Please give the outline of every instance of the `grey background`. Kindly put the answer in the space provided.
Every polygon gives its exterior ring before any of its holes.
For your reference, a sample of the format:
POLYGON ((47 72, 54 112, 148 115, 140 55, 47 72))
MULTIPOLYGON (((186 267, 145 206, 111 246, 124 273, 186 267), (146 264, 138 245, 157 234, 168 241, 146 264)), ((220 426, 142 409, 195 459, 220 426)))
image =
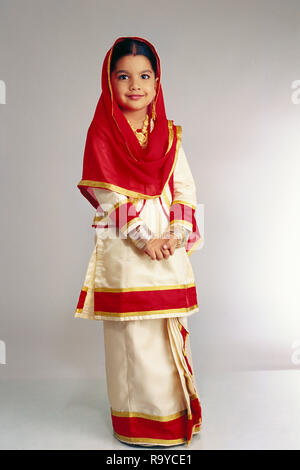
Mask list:
POLYGON ((0 104, 1 200, 2 215, 1 234, 1 301, 0 338, 6 345, 7 365, 0 365, 0 378, 92 378, 105 376, 102 323, 73 318, 94 241, 94 231, 91 226, 94 211, 76 187, 81 177, 82 159, 86 134, 101 91, 101 68, 105 54, 117 37, 131 35, 145 37, 155 45, 162 61, 162 84, 168 118, 183 127, 183 145, 196 181, 198 202, 204 205, 204 247, 190 256, 196 279, 200 311, 189 317, 194 367, 199 380, 202 371, 229 369, 300 369, 291 356, 300 337, 299 302, 299 139, 300 105, 292 103, 292 81, 299 79, 299 1, 247 1, 156 1, 141 3, 131 1, 51 0, 4 1, 0 0, 0 79, 6 83, 6 104, 0 104))

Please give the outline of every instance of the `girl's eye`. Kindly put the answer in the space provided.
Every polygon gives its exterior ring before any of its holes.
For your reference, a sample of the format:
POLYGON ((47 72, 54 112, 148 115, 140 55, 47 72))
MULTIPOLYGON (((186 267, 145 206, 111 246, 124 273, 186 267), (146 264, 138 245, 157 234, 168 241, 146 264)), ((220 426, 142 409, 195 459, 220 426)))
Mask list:
MULTIPOLYGON (((123 80, 123 77, 128 77, 128 75, 126 74, 122 74, 118 76, 118 80, 123 80)), ((142 74, 141 77, 146 77, 148 79, 150 78, 149 74, 142 74)))

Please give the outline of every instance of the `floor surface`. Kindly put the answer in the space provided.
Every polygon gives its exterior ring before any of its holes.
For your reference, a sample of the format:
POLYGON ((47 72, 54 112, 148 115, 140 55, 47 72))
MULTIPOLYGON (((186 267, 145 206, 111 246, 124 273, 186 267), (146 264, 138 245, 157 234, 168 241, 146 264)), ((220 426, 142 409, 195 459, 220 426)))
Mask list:
MULTIPOLYGON (((163 448, 180 450, 239 449, 300 449, 300 370, 274 371, 214 372, 196 375, 203 415, 203 423, 200 433, 194 436, 190 446, 183 445, 163 448)), ((74 449, 85 450, 108 449, 114 450, 147 449, 139 446, 130 446, 119 441, 113 436, 105 380, 66 379, 62 380, 0 380, 0 449, 74 449)), ((161 447, 151 447, 151 449, 161 449, 161 447)))

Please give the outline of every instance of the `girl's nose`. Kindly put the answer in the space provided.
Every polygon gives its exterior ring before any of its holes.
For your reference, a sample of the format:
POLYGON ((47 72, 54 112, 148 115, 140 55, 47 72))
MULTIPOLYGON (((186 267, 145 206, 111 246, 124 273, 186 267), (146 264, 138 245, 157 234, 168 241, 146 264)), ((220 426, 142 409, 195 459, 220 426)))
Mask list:
POLYGON ((130 85, 130 89, 136 90, 134 89, 140 89, 140 86, 136 80, 133 80, 130 85))

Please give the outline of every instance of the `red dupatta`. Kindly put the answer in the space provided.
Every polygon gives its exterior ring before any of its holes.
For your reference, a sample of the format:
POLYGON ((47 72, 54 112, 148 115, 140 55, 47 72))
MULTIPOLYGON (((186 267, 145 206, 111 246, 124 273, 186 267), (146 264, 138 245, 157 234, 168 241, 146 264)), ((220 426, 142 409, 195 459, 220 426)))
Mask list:
POLYGON ((148 106, 147 113, 149 117, 148 130, 148 144, 146 148, 142 148, 126 118, 120 109, 114 97, 110 79, 110 62, 114 46, 126 37, 119 37, 106 54, 102 68, 102 92, 97 104, 93 119, 88 129, 84 153, 82 179, 77 186, 82 193, 97 210, 99 204, 90 188, 105 188, 134 198, 154 198, 160 196, 166 183, 170 180, 171 188, 173 184, 173 173, 181 140, 181 127, 174 125, 173 120, 167 120, 161 84, 161 73, 160 60, 153 45, 143 38, 135 37, 130 38, 145 42, 152 49, 157 61, 157 93, 152 103, 148 106), (151 117, 154 121, 154 129, 150 132, 151 117))

